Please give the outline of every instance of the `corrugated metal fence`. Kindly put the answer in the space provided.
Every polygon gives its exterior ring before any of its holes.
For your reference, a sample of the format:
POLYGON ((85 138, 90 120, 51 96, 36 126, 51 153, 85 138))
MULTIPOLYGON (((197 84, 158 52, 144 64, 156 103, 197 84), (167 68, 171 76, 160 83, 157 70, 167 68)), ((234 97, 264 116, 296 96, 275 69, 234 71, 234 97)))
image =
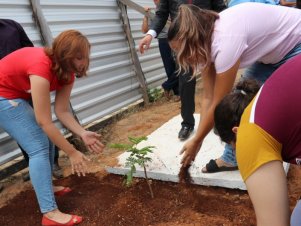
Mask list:
MULTIPOLYGON (((42 11, 53 37, 55 37, 61 32, 68 29, 75 29, 80 31, 87 36, 92 46, 90 68, 88 77, 79 79, 75 83, 71 97, 71 104, 79 120, 82 125, 87 125, 140 100, 142 95, 137 77, 134 70, 127 39, 122 24, 120 17, 120 12, 116 0, 41 0, 40 4, 42 11)), ((35 46, 43 46, 40 32, 33 18, 32 9, 29 0, 0 0, 0 10, 1 18, 7 18, 15 20, 22 25, 35 46)), ((148 88, 158 87, 166 76, 159 53, 157 42, 153 41, 152 48, 144 55, 139 57, 148 88)), ((1 165, 21 155, 16 143, 2 130, 0 132, 0 165, 1 165)), ((139 40, 144 35, 140 32, 143 15, 133 10, 128 9, 132 33, 137 45, 139 40)), ((142 6, 153 6, 152 1, 133 1, 142 6)), ((55 115, 52 120, 56 121, 55 115)))

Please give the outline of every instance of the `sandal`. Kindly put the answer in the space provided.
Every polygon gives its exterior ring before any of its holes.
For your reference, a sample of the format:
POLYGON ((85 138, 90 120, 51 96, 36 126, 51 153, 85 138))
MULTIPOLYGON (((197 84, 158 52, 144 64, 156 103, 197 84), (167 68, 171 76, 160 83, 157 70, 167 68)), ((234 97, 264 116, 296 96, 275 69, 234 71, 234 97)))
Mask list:
POLYGON ((72 191, 73 190, 68 187, 64 187, 64 188, 58 191, 54 192, 54 195, 57 196, 63 196, 72 191))
POLYGON ((42 225, 45 226, 62 226, 60 225, 72 226, 78 224, 83 221, 82 217, 75 215, 71 215, 71 219, 68 222, 64 223, 60 223, 50 219, 45 216, 43 216, 42 221, 42 225))
POLYGON ((202 170, 202 173, 213 173, 227 171, 233 171, 238 170, 238 166, 220 166, 220 167, 216 164, 216 160, 211 159, 202 170), (206 170, 203 169, 206 168, 206 170))

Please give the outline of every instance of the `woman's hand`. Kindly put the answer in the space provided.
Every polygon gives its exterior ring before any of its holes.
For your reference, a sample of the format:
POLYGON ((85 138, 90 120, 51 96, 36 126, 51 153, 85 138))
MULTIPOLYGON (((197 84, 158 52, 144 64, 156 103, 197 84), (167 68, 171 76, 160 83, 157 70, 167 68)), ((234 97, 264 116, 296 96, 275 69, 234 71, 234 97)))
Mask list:
POLYGON ((190 139, 192 140, 187 141, 184 145, 180 153, 180 154, 184 154, 182 160, 181 159, 181 164, 185 167, 190 165, 192 161, 194 161, 196 156, 200 149, 202 144, 202 142, 198 142, 194 139, 190 139))
POLYGON ((88 173, 87 164, 86 166, 86 161, 90 161, 84 154, 76 150, 71 154, 69 155, 70 163, 71 161, 72 174, 76 173, 79 176, 85 176, 86 173, 88 173))
POLYGON ((99 153, 103 150, 104 146, 100 141, 99 138, 100 140, 101 135, 91 131, 86 131, 82 133, 81 136, 82 139, 89 150, 90 151, 93 153, 99 153))
POLYGON ((147 34, 144 38, 139 41, 139 50, 141 54, 145 54, 143 53, 150 48, 150 45, 153 38, 152 35, 148 34, 147 34))

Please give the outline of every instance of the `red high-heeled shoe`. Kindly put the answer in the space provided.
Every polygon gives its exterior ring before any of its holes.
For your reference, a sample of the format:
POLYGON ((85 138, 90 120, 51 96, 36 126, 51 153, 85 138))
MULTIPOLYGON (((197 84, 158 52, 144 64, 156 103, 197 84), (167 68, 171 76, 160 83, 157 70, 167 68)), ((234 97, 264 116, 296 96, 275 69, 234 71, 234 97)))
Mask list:
POLYGON ((75 215, 71 215, 71 219, 66 223, 59 223, 46 217, 47 216, 43 216, 42 221, 42 225, 45 226, 71 226, 81 223, 83 219, 82 217, 75 215))
POLYGON ((72 191, 73 190, 68 187, 64 187, 64 188, 58 191, 54 192, 54 195, 57 196, 62 196, 72 191))

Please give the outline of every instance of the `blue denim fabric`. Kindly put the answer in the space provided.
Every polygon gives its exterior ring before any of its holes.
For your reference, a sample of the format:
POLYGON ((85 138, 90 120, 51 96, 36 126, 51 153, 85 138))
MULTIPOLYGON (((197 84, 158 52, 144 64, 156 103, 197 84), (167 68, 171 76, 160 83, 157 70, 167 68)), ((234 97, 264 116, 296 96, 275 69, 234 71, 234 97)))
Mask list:
POLYGON ((4 98, 0 97, 0 127, 4 129, 9 135, 13 137, 26 152, 29 156, 29 173, 38 201, 42 214, 58 208, 54 196, 52 184, 52 168, 54 156, 54 145, 49 140, 47 136, 36 122, 33 110, 28 101, 21 99, 8 100, 4 98))
POLYGON ((300 43, 293 48, 281 61, 275 64, 265 64, 258 62, 255 63, 247 69, 245 71, 243 76, 241 77, 246 78, 250 78, 255 79, 261 83, 263 84, 270 76, 275 70, 276 70, 283 64, 290 59, 297 55, 301 53, 301 43, 300 43))
POLYGON ((233 166, 237 166, 236 155, 235 150, 233 150, 231 145, 227 144, 226 143, 224 151, 221 157, 221 161, 222 160, 227 163, 232 165, 233 166))
MULTIPOLYGON (((290 59, 297 55, 301 53, 301 43, 300 43, 293 48, 281 61, 275 64, 265 64, 258 62, 255 63, 247 69, 245 71, 243 77, 242 75, 242 79, 249 78, 255 79, 261 83, 262 84, 270 77, 275 70, 276 70, 283 64, 290 59)), ((228 163, 234 166, 237 166, 236 158, 235 153, 232 148, 231 145, 226 145, 223 154, 221 158, 224 162, 228 163)))
POLYGON ((301 224, 301 200, 299 200, 296 205, 292 213, 290 221, 291 221, 290 224, 292 226, 300 226, 301 224))
POLYGON ((277 5, 276 1, 272 0, 230 0, 229 4, 228 2, 228 7, 233 7, 235 5, 242 4, 240 3, 253 2, 262 3, 266 4, 277 5))

